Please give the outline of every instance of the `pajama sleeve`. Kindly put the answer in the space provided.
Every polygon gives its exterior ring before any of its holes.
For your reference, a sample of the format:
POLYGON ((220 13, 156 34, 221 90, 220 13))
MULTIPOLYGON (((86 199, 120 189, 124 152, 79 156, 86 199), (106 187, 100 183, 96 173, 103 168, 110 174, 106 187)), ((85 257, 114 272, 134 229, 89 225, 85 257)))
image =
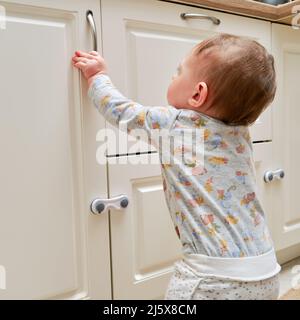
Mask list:
POLYGON ((149 138, 152 129, 164 129, 169 130, 172 126, 179 112, 174 106, 158 106, 156 107, 144 106, 125 97, 115 88, 109 76, 105 74, 102 74, 94 78, 88 90, 88 95, 97 109, 105 118, 109 122, 120 129, 124 128, 129 133, 131 133, 132 129, 143 129, 146 133, 149 138))

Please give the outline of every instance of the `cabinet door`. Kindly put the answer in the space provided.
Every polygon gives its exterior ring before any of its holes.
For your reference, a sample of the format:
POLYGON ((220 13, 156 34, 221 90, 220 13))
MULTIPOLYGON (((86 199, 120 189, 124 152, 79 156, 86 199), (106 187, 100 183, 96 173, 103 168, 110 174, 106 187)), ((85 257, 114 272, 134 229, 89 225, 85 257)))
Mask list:
POLYGON ((278 87, 274 103, 273 124, 273 131, 274 153, 272 170, 283 169, 285 173, 285 178, 273 182, 274 192, 274 210, 273 214, 276 221, 276 229, 275 238, 278 250, 300 243, 300 206, 298 202, 299 190, 298 184, 300 177, 299 165, 300 159, 300 146, 299 123, 300 116, 299 99, 300 49, 300 32, 288 26, 272 24, 272 49, 275 57, 278 87))
POLYGON ((1 8, 5 8, 6 16, 5 28, 0 28, 0 100, 0 140, 1 156, 0 179, 0 259, 1 271, 6 277, 6 290, 0 290, 0 299, 48 299, 111 298, 108 217, 104 215, 100 217, 91 216, 89 207, 91 200, 97 196, 107 197, 105 166, 97 165, 95 154, 96 150, 96 133, 105 124, 86 96, 86 83, 81 79, 78 71, 71 64, 71 57, 76 49, 91 50, 93 41, 86 18, 87 8, 93 11, 97 26, 100 31, 100 4, 98 0, 75 0, 69 1, 51 0, 18 0, 16 1, 0 1, 1 8))
MULTIPOLYGON (((166 93, 168 85, 179 63, 192 47, 204 39, 217 33, 223 32, 250 37, 259 41, 270 50, 271 26, 269 22, 192 7, 153 0, 102 0, 103 54, 108 64, 110 76, 118 89, 124 94, 130 98, 145 105, 167 105, 166 93), (180 13, 197 13, 215 17, 220 19, 221 25, 215 25, 209 20, 190 19, 184 20, 180 18, 180 13)), ((253 141, 271 140, 271 109, 268 108, 250 129, 253 141)), ((132 144, 128 143, 129 149, 117 151, 112 144, 108 151, 109 155, 131 153, 132 144)), ((140 151, 153 150, 148 145, 144 144, 140 151)))
POLYGON ((258 197, 261 201, 261 204, 264 210, 265 216, 265 220, 267 221, 267 225, 269 229, 270 235, 273 241, 275 246, 275 250, 277 251, 277 246, 275 242, 276 234, 276 218, 274 212, 275 207, 274 204, 273 199, 274 183, 265 183, 264 177, 267 171, 272 170, 273 164, 273 157, 272 157, 274 142, 267 142, 265 143, 253 143, 253 155, 256 173, 256 180, 258 197))
POLYGON ((165 201, 158 155, 157 153, 139 155, 131 155, 123 157, 109 157, 109 169, 110 193, 111 197, 121 194, 126 194, 129 200, 127 208, 120 211, 114 209, 110 211, 111 219, 111 235, 113 287, 113 299, 162 299, 173 269, 172 264, 181 257, 181 245, 176 233, 165 201))

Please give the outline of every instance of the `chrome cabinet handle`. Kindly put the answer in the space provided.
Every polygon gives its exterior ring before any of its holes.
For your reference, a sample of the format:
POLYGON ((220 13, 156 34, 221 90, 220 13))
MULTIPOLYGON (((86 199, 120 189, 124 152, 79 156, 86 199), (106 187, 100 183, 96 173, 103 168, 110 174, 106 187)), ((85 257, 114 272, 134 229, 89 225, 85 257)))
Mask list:
POLYGON ((97 198, 92 201, 90 207, 92 213, 96 215, 100 214, 106 211, 110 208, 112 208, 120 210, 127 207, 129 202, 128 198, 126 195, 122 194, 112 198, 106 199, 97 198))
POLYGON ((183 19, 207 19, 212 21, 215 25, 219 25, 221 22, 221 20, 215 17, 206 15, 205 14, 201 14, 185 13, 181 13, 180 16, 183 19))
POLYGON ((275 179, 283 179, 285 175, 284 170, 282 169, 278 169, 274 171, 266 171, 264 175, 264 181, 267 183, 271 182, 275 179))
POLYGON ((93 12, 90 10, 89 9, 86 13, 86 17, 89 23, 92 30, 93 38, 93 45, 94 51, 97 51, 98 48, 97 43, 97 33, 95 21, 93 17, 93 12))

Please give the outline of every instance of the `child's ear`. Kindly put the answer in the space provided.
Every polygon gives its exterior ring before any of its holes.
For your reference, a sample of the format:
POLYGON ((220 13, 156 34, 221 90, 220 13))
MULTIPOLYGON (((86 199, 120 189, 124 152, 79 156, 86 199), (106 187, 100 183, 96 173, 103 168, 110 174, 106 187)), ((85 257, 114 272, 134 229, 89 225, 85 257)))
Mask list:
POLYGON ((189 103, 192 107, 197 108, 201 107, 205 102, 207 98, 208 94, 208 87, 206 83, 204 82, 199 82, 196 86, 194 90, 193 95, 189 100, 189 103))

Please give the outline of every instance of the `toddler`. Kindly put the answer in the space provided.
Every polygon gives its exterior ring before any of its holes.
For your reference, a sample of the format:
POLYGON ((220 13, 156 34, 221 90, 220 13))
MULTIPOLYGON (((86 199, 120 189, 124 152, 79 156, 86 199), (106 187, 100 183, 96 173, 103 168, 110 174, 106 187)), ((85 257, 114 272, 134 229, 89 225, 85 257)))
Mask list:
MULTIPOLYGON (((125 97, 115 88, 110 79, 104 59, 96 51, 88 52, 76 51, 72 59, 73 65, 82 71, 89 84, 88 94, 95 106, 112 125, 126 124, 129 134, 132 129, 143 129, 149 137, 154 129, 164 130, 170 133, 163 138, 168 140, 177 130, 203 129, 203 163, 198 163, 196 157, 187 157, 190 161, 175 161, 171 164, 161 163, 164 192, 177 235, 182 244, 184 258, 174 264, 174 271, 165 294, 165 299, 190 299, 194 300, 217 299, 277 299, 279 292, 279 272, 281 268, 277 262, 263 207, 257 193, 256 178, 249 127, 273 100, 276 90, 276 83, 273 56, 259 43, 248 38, 225 34, 219 34, 203 41, 193 47, 180 64, 168 89, 167 96, 169 105, 156 107, 144 106, 125 97)), ((170 153, 173 159, 192 151, 184 145, 170 153)), ((160 155, 167 150, 158 149, 160 155)))

